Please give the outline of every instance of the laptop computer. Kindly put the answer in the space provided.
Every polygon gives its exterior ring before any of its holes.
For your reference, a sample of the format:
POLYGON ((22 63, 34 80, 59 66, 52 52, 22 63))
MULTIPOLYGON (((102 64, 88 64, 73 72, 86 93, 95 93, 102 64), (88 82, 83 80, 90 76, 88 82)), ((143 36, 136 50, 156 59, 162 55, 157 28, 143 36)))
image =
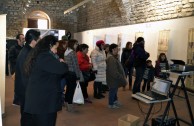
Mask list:
POLYGON ((168 97, 170 89, 172 82, 171 80, 165 80, 157 78, 155 78, 154 84, 153 84, 151 89, 150 91, 142 92, 137 92, 136 95, 140 96, 149 100, 161 100, 168 99, 168 97))

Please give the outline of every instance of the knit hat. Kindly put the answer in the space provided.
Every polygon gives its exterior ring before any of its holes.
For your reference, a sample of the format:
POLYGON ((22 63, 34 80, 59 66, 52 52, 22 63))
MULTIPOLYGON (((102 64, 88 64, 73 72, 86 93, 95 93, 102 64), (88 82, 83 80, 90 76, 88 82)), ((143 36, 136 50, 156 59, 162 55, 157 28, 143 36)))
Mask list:
POLYGON ((102 40, 98 40, 96 43, 97 46, 99 46, 103 44, 104 44, 106 43, 102 40))
POLYGON ((62 37, 62 41, 63 40, 67 41, 68 39, 69 38, 65 35, 63 35, 62 37))

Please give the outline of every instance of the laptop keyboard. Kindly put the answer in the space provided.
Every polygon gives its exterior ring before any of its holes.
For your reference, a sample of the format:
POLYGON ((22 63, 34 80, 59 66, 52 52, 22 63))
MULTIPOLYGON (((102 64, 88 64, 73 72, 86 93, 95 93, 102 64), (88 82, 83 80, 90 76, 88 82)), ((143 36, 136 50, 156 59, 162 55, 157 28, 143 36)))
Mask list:
POLYGON ((151 100, 156 100, 154 98, 140 92, 137 92, 136 95, 137 95, 150 100, 153 101, 151 100))

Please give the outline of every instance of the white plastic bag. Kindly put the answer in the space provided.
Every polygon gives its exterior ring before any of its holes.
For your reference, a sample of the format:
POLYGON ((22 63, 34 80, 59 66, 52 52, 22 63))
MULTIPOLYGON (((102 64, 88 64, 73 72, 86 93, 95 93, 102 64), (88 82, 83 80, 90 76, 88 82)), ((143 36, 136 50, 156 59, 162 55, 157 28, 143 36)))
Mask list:
POLYGON ((74 94, 73 99, 73 103, 80 104, 84 104, 84 100, 81 88, 79 82, 77 82, 77 84, 74 94))

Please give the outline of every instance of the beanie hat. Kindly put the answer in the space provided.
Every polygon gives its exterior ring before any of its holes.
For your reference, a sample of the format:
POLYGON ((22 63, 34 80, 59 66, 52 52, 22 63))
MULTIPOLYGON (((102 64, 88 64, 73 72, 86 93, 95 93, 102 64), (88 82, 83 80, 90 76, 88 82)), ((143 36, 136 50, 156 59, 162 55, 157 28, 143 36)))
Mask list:
POLYGON ((97 46, 99 46, 103 44, 104 44, 106 43, 102 40, 98 40, 96 43, 97 46))
POLYGON ((62 40, 67 41, 68 41, 68 37, 65 35, 63 35, 62 38, 62 40))

